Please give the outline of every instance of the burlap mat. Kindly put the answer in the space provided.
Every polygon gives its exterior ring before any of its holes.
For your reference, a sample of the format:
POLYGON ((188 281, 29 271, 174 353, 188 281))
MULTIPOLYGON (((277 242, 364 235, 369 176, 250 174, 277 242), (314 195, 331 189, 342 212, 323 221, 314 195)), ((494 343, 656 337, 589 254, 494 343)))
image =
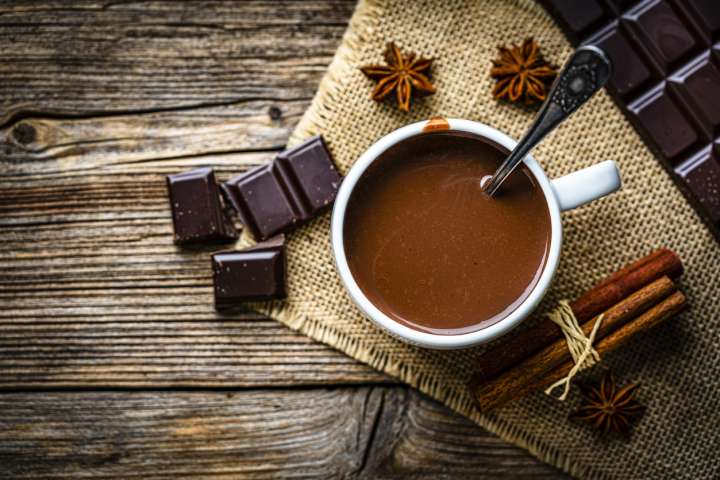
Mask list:
MULTIPOLYGON (((514 444, 521 445, 541 459, 580 477, 669 478, 718 478, 720 442, 720 325, 720 248, 610 98, 602 92, 535 150, 535 156, 553 177, 609 158, 619 162, 624 181, 622 192, 564 215, 565 239, 563 258, 551 292, 538 312, 546 311, 561 298, 572 298, 616 268, 662 245, 677 250, 687 266, 683 284, 693 310, 638 338, 622 350, 603 359, 623 381, 641 381, 640 400, 648 409, 628 443, 616 438, 599 439, 583 426, 570 423, 566 417, 579 401, 576 388, 564 404, 538 393, 482 417, 474 411, 465 387, 477 349, 455 352, 440 352, 418 349, 395 340, 364 319, 346 296, 333 267, 329 237, 329 213, 289 237, 289 299, 283 304, 263 307, 264 311, 282 322, 410 384, 514 444)), ((493 101, 488 70, 497 45, 518 42, 532 34, 552 62, 561 65, 572 49, 543 9, 527 0, 437 0, 418 1, 362 0, 315 99, 292 137, 292 144, 312 134, 323 133, 343 174, 363 151, 379 137, 407 123, 438 114, 481 121, 519 137, 531 120, 532 113, 493 101), (387 104, 376 104, 368 98, 372 85, 357 68, 363 64, 380 62, 385 43, 392 40, 404 48, 436 58, 432 72, 439 92, 416 103, 410 114, 403 114, 387 104)))

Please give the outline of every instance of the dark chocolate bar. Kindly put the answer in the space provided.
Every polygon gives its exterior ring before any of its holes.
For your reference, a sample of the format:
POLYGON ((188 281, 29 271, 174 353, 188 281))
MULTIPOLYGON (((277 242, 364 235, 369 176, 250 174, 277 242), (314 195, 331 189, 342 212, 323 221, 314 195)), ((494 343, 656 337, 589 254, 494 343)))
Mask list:
POLYGON ((273 162, 246 172, 227 181, 221 187, 225 195, 238 213, 241 221, 256 239, 263 240, 279 233, 284 233, 310 220, 332 203, 341 182, 341 177, 335 167, 322 137, 315 136, 297 147, 279 154, 273 162))
POLYGON ((231 222, 226 216, 222 205, 219 191, 212 169, 208 168, 204 168, 167 176, 167 182, 174 229, 174 239, 176 243, 186 243, 199 241, 228 240, 238 239, 237 233, 231 222))
POLYGON ((212 261, 215 301, 216 308, 221 309, 229 308, 248 301, 279 299, 286 297, 286 259, 284 247, 284 237, 280 235, 271 239, 243 250, 219 252, 212 255, 212 261))
POLYGON ((574 44, 594 44, 607 51, 614 63, 614 73, 608 84, 608 90, 647 143, 720 240, 720 93, 720 0, 541 0, 574 44))

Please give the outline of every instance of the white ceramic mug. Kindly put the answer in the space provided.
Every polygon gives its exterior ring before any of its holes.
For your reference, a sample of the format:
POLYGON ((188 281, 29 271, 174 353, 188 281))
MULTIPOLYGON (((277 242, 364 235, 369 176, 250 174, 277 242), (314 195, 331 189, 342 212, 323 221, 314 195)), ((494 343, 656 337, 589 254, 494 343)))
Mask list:
MULTIPOLYGON (((553 180, 549 179, 536 160, 529 154, 523 161, 535 177, 547 201, 551 223, 551 238, 547 262, 534 289, 518 307, 504 318, 488 327, 468 333, 452 335, 434 334, 413 329, 397 322, 386 315, 367 298, 353 277, 347 261, 343 235, 346 208, 351 195, 359 179, 371 164, 387 149, 405 139, 423 133, 429 121, 422 121, 401 128, 383 137, 371 146, 357 161, 344 179, 335 200, 331 224, 331 235, 333 252, 338 272, 351 298, 368 318, 393 335, 407 342, 429 348, 446 349, 464 348, 488 342, 506 333, 529 316, 541 300, 550 285, 559 261, 562 239, 561 212, 572 209, 616 191, 620 186, 620 174, 614 161, 606 161, 553 180)), ((459 119, 448 119, 449 131, 467 132, 481 136, 510 150, 514 148, 517 142, 498 130, 482 123, 459 119)))

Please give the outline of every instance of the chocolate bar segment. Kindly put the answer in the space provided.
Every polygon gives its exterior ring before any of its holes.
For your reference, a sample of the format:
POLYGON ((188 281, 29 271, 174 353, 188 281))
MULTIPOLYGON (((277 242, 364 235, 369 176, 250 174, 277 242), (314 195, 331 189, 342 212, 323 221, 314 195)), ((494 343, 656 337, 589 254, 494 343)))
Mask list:
POLYGON ((622 68, 614 68, 608 85, 621 95, 627 94, 650 81, 652 77, 652 71, 641 61, 639 53, 632 46, 626 35, 619 27, 619 22, 613 22, 586 42, 600 47, 612 58, 624 57, 626 61, 622 68))
POLYGON ((649 58, 657 64, 663 74, 667 74, 678 61, 700 48, 700 41, 696 39, 696 35, 691 27, 685 25, 667 2, 660 0, 642 2, 621 17, 633 38, 635 44, 647 53, 649 58))
POLYGON ((707 211, 710 216, 712 221, 720 224, 720 157, 717 153, 717 149, 709 146, 699 152, 677 168, 676 172, 682 179, 685 185, 697 202, 707 211))
POLYGON ((672 159, 696 143, 699 137, 692 125, 675 102, 669 95, 664 83, 627 106, 628 110, 637 117, 637 121, 645 130, 665 158, 672 159))
POLYGON ((551 11, 562 28, 570 35, 577 39, 584 33, 590 30, 592 26, 596 24, 605 17, 605 11, 599 0, 546 0, 545 4, 547 9, 551 11))
POLYGON ((263 240, 279 233, 287 232, 313 218, 333 202, 342 179, 335 167, 323 139, 317 136, 292 149, 282 153, 269 165, 259 167, 235 177, 224 183, 222 189, 225 195, 236 210, 242 222, 256 239, 263 240))
POLYGON ((216 309, 224 309, 239 305, 245 302, 286 298, 286 258, 284 246, 284 238, 282 235, 243 250, 219 252, 212 255, 212 261, 215 301, 216 309))
POLYGON ((717 0, 676 0, 672 3, 682 12, 684 17, 689 19, 695 23, 706 43, 709 42, 720 33, 720 11, 717 0))
POLYGON ((209 168, 202 168, 178 174, 166 176, 174 229, 174 241, 180 244, 201 241, 217 241, 237 239, 238 235, 230 220, 226 217, 213 171, 209 168))
MULTIPOLYGON (((708 139, 712 139, 714 133, 720 126, 720 70, 713 60, 710 52, 705 52, 687 64, 668 79, 670 84, 686 104, 692 107, 690 111, 696 114, 698 123, 708 139)), ((720 2, 717 7, 720 9, 720 2)))
POLYGON ((717 187, 717 176, 720 166, 715 145, 720 141, 720 0, 593 0, 589 1, 541 0, 574 44, 593 44, 605 49, 614 63, 614 73, 608 84, 608 89, 633 125, 720 240, 720 192, 717 187))

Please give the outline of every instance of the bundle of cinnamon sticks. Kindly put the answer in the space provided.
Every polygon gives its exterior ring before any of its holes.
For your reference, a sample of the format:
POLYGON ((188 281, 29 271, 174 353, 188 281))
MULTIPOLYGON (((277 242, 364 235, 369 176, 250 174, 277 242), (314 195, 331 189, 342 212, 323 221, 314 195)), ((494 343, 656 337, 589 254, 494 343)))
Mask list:
MULTIPOLYGON (((672 251, 663 247, 612 274, 570 304, 572 310, 586 336, 590 334, 599 314, 603 316, 595 338, 594 347, 600 356, 619 347, 636 334, 649 329, 670 318, 685 307, 686 300, 674 282, 684 271, 679 257, 672 251)), ((546 317, 535 326, 531 327, 485 351, 478 359, 477 370, 469 385, 470 390, 477 407, 482 412, 487 412, 509 401, 520 398, 532 391, 547 387, 567 375, 574 365, 573 361, 560 327, 546 317)))

